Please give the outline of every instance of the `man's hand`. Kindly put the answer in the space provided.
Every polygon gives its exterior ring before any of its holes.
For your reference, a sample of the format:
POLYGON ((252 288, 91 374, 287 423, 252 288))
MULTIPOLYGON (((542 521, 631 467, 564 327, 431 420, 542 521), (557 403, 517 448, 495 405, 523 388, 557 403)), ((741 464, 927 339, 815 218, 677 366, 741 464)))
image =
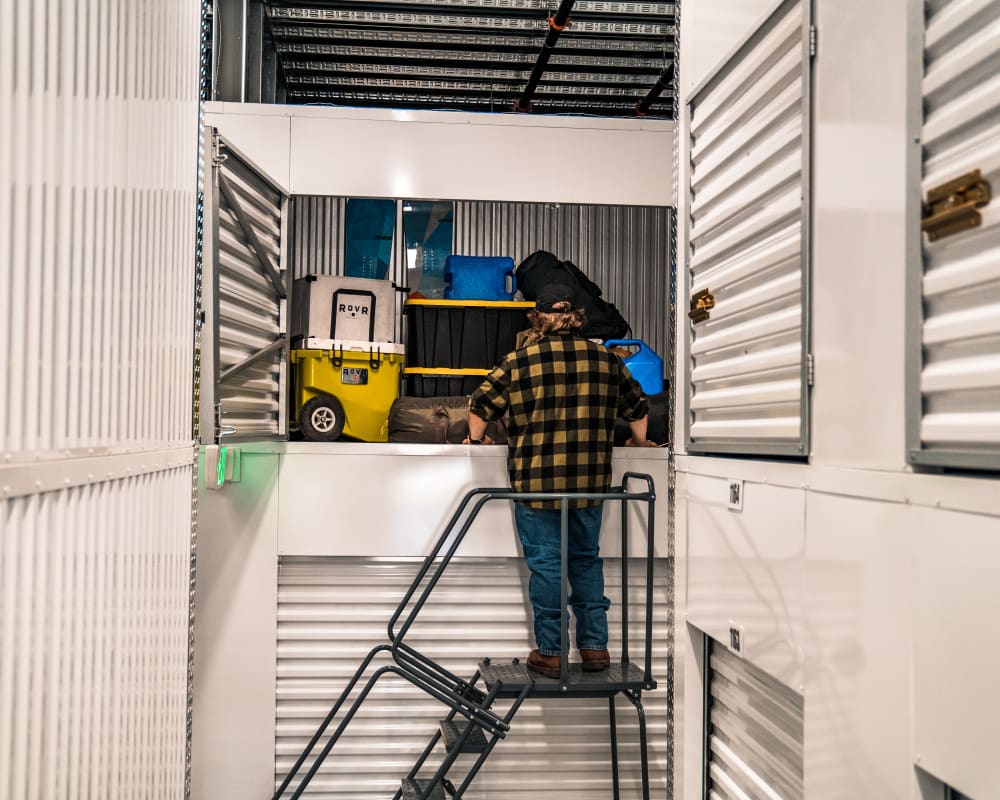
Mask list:
POLYGON ((658 447, 658 444, 647 439, 643 439, 640 441, 635 441, 631 436, 625 443, 625 447, 658 447))
MULTIPOLYGON (((495 444, 494 440, 489 436, 484 434, 483 438, 480 444, 485 445, 490 445, 495 444)), ((466 436, 462 443, 467 445, 471 444, 470 437, 466 436)))

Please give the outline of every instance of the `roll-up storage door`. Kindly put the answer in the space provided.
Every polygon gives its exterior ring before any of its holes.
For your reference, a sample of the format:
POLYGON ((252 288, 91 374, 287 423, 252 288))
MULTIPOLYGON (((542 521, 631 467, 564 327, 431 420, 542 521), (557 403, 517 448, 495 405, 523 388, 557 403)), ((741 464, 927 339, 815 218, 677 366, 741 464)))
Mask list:
MULTIPOLYGON (((417 561, 356 558, 285 558, 279 568, 277 675, 276 778, 283 779, 367 651, 385 641, 387 621, 420 567, 417 561)), ((529 698, 514 718, 508 737, 499 743, 464 797, 515 800, 607 800, 612 794, 608 704, 606 698, 540 700, 529 698)), ((406 640, 459 675, 471 678, 481 658, 526 658, 530 646, 531 626, 526 594, 527 573, 520 559, 457 559, 450 564, 406 640)), ((380 681, 303 796, 328 800, 383 800, 392 796, 448 709, 409 684, 391 676, 380 681)), ((668 764, 666 689, 642 693, 647 720, 651 797, 665 796, 668 764)), ((641 798, 638 728, 634 708, 619 698, 617 712, 622 800, 641 798)), ((615 658, 621 653, 620 560, 605 559, 606 593, 613 603, 609 615, 609 646, 615 658)), ((669 617, 665 559, 656 561, 654 595, 654 629, 663 631, 669 617)), ((633 592, 629 630, 633 659, 640 658, 644 639, 641 589, 633 592)), ((667 636, 654 640, 652 672, 663 688, 667 671, 667 636)), ((645 561, 630 560, 630 584, 644 587, 645 561)), ((450 775, 462 777, 475 756, 462 756, 450 775)), ((496 708, 506 711, 508 701, 500 701, 496 708)), ((385 662, 376 662, 367 675, 385 662)))
POLYGON ((283 438, 287 430, 286 391, 287 369, 286 343, 287 295, 285 228, 288 194, 215 131, 207 130, 205 148, 212 156, 210 182, 206 184, 205 211, 206 248, 203 275, 203 323, 201 405, 202 443, 283 438))
POLYGON ((705 797, 711 800, 800 800, 804 797, 804 708, 802 696, 708 638, 705 756, 706 762, 705 797))
POLYGON ((690 295, 687 448, 693 452, 804 455, 808 450, 808 400, 809 366, 807 310, 808 303, 811 26, 808 2, 785 0, 693 95, 688 107, 690 139, 688 258, 690 295))
MULTIPOLYGON (((1000 189, 1000 0, 940 0, 921 6, 925 12, 922 60, 914 61, 914 70, 923 69, 920 97, 922 101, 920 179, 923 211, 922 232, 913 234, 912 242, 921 241, 911 260, 910 322, 909 451, 912 462, 970 468, 1000 469, 1000 201, 990 197, 1000 189)), ((916 184, 910 198, 918 208, 916 184)))

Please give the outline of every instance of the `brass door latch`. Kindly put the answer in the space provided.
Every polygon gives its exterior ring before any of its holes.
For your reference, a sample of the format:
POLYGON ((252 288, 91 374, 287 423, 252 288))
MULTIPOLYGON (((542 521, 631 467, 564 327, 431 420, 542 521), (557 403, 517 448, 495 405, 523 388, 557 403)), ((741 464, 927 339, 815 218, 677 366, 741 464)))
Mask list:
POLYGON ((981 225, 982 216, 978 209, 987 205, 991 199, 991 185, 982 175, 980 170, 976 169, 928 191, 926 200, 923 205, 921 228, 932 242, 941 238, 981 225))
POLYGON ((715 298, 707 288, 700 291, 691 297, 689 316, 693 323, 696 324, 709 319, 710 315, 710 311, 715 305, 715 298))

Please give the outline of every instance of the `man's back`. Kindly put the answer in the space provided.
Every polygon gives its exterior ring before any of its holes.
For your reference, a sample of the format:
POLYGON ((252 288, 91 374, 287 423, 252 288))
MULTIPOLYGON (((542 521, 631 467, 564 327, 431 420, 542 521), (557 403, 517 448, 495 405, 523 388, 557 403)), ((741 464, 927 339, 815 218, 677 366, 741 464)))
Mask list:
MULTIPOLYGON (((631 421, 645 415, 648 406, 644 393, 619 359, 604 347, 572 333, 554 333, 509 355, 471 397, 470 410, 487 420, 509 412, 509 469, 512 488, 517 491, 544 492, 605 492, 610 485, 614 420, 620 415, 631 421)), ((558 503, 531 503, 537 507, 555 507, 558 503)))

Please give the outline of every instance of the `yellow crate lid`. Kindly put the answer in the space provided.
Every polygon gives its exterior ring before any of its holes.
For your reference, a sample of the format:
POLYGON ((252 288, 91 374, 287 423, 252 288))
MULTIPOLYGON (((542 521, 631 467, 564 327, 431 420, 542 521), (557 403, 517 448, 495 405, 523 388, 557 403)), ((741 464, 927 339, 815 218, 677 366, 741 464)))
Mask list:
POLYGON ((533 301, 498 301, 476 300, 446 300, 417 298, 419 299, 407 299, 405 306, 427 306, 447 308, 459 308, 470 307, 500 309, 532 309, 537 304, 533 301))
POLYGON ((473 368, 460 369, 440 368, 429 368, 407 367, 403 369, 404 375, 417 375, 440 376, 444 377, 453 376, 485 376, 489 374, 490 370, 473 368))

